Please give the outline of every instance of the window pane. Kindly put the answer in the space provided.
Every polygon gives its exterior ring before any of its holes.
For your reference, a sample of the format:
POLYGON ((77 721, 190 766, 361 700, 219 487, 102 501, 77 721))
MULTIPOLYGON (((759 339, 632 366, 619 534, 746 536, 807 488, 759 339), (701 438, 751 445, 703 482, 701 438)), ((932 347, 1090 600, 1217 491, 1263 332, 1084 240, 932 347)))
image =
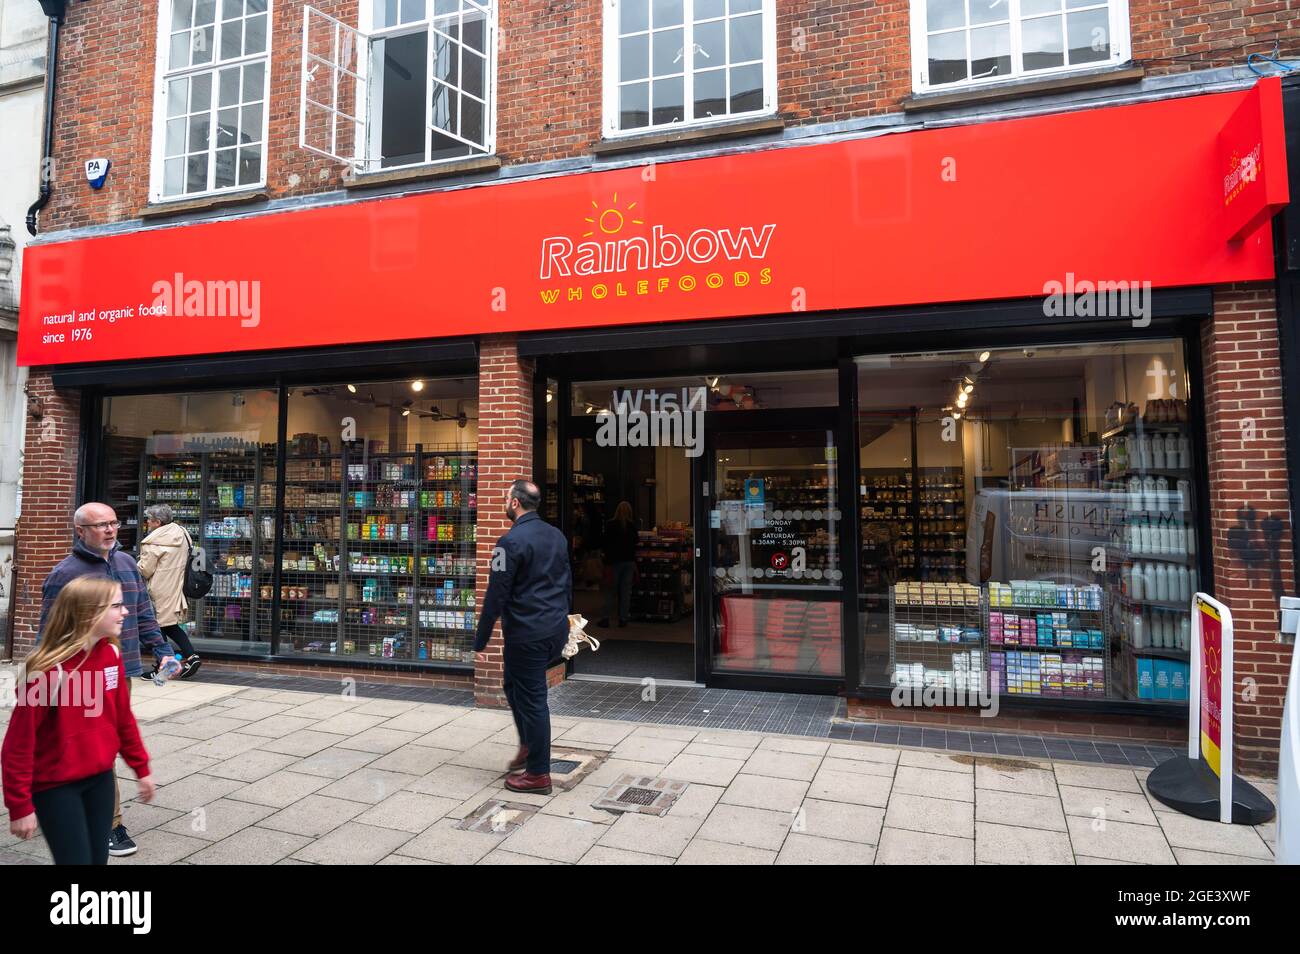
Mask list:
POLYGON ((680 121, 684 118, 684 106, 683 97, 684 83, 681 77, 653 81, 653 123, 657 125, 680 121))
POLYGON ((693 64, 698 69, 726 65, 725 21, 720 20, 697 25, 694 30, 694 40, 695 44, 693 64))
POLYGON ((931 32, 946 29, 964 26, 966 22, 965 0, 927 0, 927 30, 931 32))
POLYGON ((215 41, 215 26, 207 26, 195 30, 192 35, 191 56, 193 64, 208 63, 213 61, 213 48, 215 41))
POLYGON ((265 63, 255 63, 244 67, 242 90, 242 98, 244 102, 256 101, 264 99, 265 73, 265 63))
MULTIPOLYGON (((459 45, 435 32, 432 36, 434 48, 433 55, 433 76, 452 85, 459 85, 459 45)), ((407 62, 406 66, 409 71, 423 73, 419 63, 407 62)))
POLYGON ((398 24, 398 0, 374 0, 373 14, 374 28, 379 29, 398 24))
POLYGON ((255 183, 261 179, 261 145, 241 147, 239 151, 239 175, 238 184, 243 185, 255 183))
POLYGON ((1105 8, 1068 14, 1067 18, 1070 52, 1070 64, 1077 64, 1108 60, 1111 54, 1109 35, 1109 15, 1105 8))
POLYGON ((992 77, 1005 77, 1011 75, 1010 36, 1010 24, 971 29, 971 78, 992 77))
POLYGON ((235 20, 221 24, 221 59, 227 59, 238 58, 241 54, 242 20, 235 20))
POLYGON ((762 15, 756 15, 730 20, 730 64, 762 59, 762 15))
POLYGON ((417 21, 425 17, 426 7, 425 0, 401 0, 401 22, 406 23, 417 21))
POLYGON ((964 80, 967 76, 966 51, 966 37, 963 31, 929 36, 928 80, 932 86, 964 80))
POLYGON ((187 162, 187 173, 186 192, 197 192, 207 190, 208 157, 206 153, 189 156, 187 162))
POLYGON ((164 164, 164 195, 172 196, 180 194, 184 190, 185 172, 185 158, 176 158, 166 160, 164 164))
POLYGON ((619 29, 622 34, 647 30, 649 22, 648 0, 619 0, 619 29))
POLYGON ((243 16, 243 4, 242 0, 222 0, 221 9, 221 16, 223 20, 229 20, 243 16))
POLYGON ((212 24, 215 22, 216 0, 197 0, 195 7, 194 25, 198 25, 212 24))
POLYGON ((625 81, 646 78, 649 74, 649 34, 642 34, 635 36, 622 38, 619 42, 620 52, 620 80, 625 81))
POLYGON ((1099 0, 1066 0, 1066 5, 1067 9, 1073 9, 1081 7, 1092 6, 1096 6, 1099 0))
POLYGON ((219 96, 218 105, 223 106, 236 105, 239 101, 240 67, 223 69, 219 74, 219 96))
POLYGON ((696 0, 694 7, 694 16, 696 21, 721 16, 725 13, 725 0, 696 0))
POLYGON ((974 25, 1009 20, 1009 3, 1005 0, 970 0, 969 12, 970 16, 970 23, 974 25))
MULTIPOLYGON (((377 41, 372 46, 377 76, 382 76, 382 83, 372 88, 384 95, 379 109, 380 155, 384 165, 403 165, 427 160, 427 135, 425 103, 438 94, 428 89, 427 74, 429 32, 418 32, 377 41)), ((435 122, 446 122, 446 116, 435 116, 435 122)), ((445 92, 446 88, 435 84, 437 88, 445 92)))
POLYGON ((694 83, 695 100, 694 109, 695 118, 725 115, 727 111, 726 80, 726 69, 696 72, 694 83))
POLYGON ((461 126, 460 135, 478 144, 485 144, 485 108, 483 104, 467 96, 461 96, 461 126))
POLYGON ((191 95, 190 112, 197 112, 209 109, 211 104, 212 73, 202 73, 191 78, 191 95))
POLYGON ((188 150, 192 152, 206 149, 208 145, 208 135, 210 119, 207 112, 189 117, 188 144, 188 150))
POLYGON ((461 86, 464 91, 481 98, 485 98, 485 86, 486 64, 485 59, 467 49, 462 49, 461 56, 461 66, 463 73, 461 86))
POLYGON ((236 145, 238 141, 238 130, 239 110, 235 108, 218 110, 218 122, 216 148, 220 149, 236 145))
POLYGON ((762 76, 762 66, 757 64, 730 69, 731 84, 730 111, 736 113, 759 110, 763 108, 762 76))
POLYGON ((681 24, 683 20, 683 0, 652 0, 652 26, 657 29, 663 27, 681 24))
POLYGON ((683 33, 682 29, 677 29, 653 33, 652 51, 653 73, 656 77, 682 71, 683 67, 682 59, 683 33))
POLYGON ((267 11, 267 0, 246 0, 246 9, 249 14, 253 14, 267 11))
POLYGON ((181 115, 186 112, 186 99, 188 91, 188 79, 172 79, 167 82, 167 113, 169 117, 181 115))
POLYGON ((168 69, 175 69, 187 67, 190 63, 189 56, 191 39, 189 32, 171 34, 168 64, 168 69))
POLYGON ((166 125, 165 156, 176 156, 184 154, 186 150, 185 146, 187 121, 183 118, 169 120, 166 125))
POLYGON ((263 113, 263 108, 261 104, 255 104, 249 106, 245 106, 242 111, 240 133, 240 144, 260 141, 262 137, 263 113))
POLYGON ((1062 66, 1064 59, 1061 16, 1050 16, 1022 21, 1022 45, 1025 71, 1030 71, 1062 66))
POLYGON ((647 83, 638 83, 620 87, 620 108, 619 129, 643 128, 649 124, 649 96, 647 83))
POLYGON ((460 9, 462 5, 461 0, 434 0, 434 10, 433 12, 435 16, 442 16, 455 13, 460 9))
POLYGON ((172 17, 171 30, 178 30, 192 26, 193 6, 193 0, 172 0, 172 17))
POLYGON ((227 188, 236 185, 236 148, 218 149, 215 155, 214 176, 214 188, 227 188))
POLYGON ((455 92, 445 85, 435 83, 432 95, 432 123, 434 127, 446 130, 454 133, 458 132, 457 124, 457 105, 459 98, 455 92))
POLYGON ((730 13, 734 14, 750 12, 759 10, 761 6, 761 0, 730 0, 730 13))
POLYGON ((1025 17, 1039 14, 1059 12, 1061 8, 1061 0, 1021 0, 1021 16, 1025 17))
POLYGON ((266 33, 267 17, 264 15, 248 19, 245 33, 244 54, 249 55, 265 52, 266 47, 266 33))
POLYGON ((482 53, 486 53, 486 41, 487 27, 486 20, 478 14, 468 15, 463 19, 462 38, 469 48, 482 53))

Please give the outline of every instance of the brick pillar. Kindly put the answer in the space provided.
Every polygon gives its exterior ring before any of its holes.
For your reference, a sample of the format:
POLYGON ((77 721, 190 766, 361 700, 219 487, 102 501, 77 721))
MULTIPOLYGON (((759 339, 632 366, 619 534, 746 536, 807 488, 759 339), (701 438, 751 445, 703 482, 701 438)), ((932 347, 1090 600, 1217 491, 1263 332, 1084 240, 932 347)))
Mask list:
POLYGON ((74 499, 79 461, 80 393, 76 391, 55 392, 48 374, 32 368, 27 381, 28 403, 22 411, 28 415, 25 437, 21 513, 16 529, 17 571, 14 616, 14 659, 22 659, 35 645, 41 610, 41 586, 48 573, 70 550, 73 538, 72 516, 78 502, 74 499))
POLYGON ((1210 512, 1213 541, 1214 595, 1231 609, 1234 622, 1234 732, 1237 770, 1253 773, 1276 772, 1285 684, 1292 648, 1277 641, 1280 595, 1294 593, 1294 582, 1278 331, 1273 288, 1260 282, 1216 287, 1213 320, 1202 327, 1210 499, 1205 507, 1210 512))
MULTIPOLYGON (((510 523, 504 512, 505 494, 513 480, 532 477, 533 421, 532 395, 533 363, 518 358, 514 336, 483 337, 480 344, 477 499, 477 600, 480 607, 486 591, 493 549, 498 539, 509 529, 510 523)), ((487 661, 475 663, 475 696, 477 705, 503 707, 507 704, 502 689, 502 647, 499 625, 487 650, 487 661)))

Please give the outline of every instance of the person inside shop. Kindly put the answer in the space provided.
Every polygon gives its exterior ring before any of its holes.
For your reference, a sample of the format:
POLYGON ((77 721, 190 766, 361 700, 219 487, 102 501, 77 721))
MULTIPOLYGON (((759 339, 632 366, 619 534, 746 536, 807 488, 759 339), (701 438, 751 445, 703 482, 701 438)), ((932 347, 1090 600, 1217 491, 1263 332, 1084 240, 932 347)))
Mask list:
MULTIPOLYGON (((120 547, 117 535, 121 524, 112 508, 100 502, 90 502, 79 507, 74 514, 75 541, 71 552, 51 571, 42 584, 42 608, 37 637, 38 649, 59 592, 72 580, 85 576, 105 577, 120 585, 128 614, 123 623, 119 639, 129 699, 129 680, 143 673, 142 646, 150 651, 155 668, 160 657, 170 652, 159 628, 144 580, 133 557, 120 547)), ((108 851, 112 856, 125 856, 135 854, 137 847, 122 822, 120 798, 114 784, 114 804, 108 851)))
POLYGON ((605 563, 604 582, 606 589, 606 615, 596 623, 601 627, 609 627, 611 618, 617 610, 618 626, 622 628, 627 626, 630 615, 631 596, 635 567, 636 549, 639 537, 639 527, 634 518, 631 503, 625 500, 618 504, 613 518, 604 526, 603 549, 605 563))
POLYGON ((130 706, 129 682, 120 640, 130 612, 121 585, 109 578, 85 574, 62 586, 50 612, 44 639, 26 660, 25 704, 15 706, 0 751, 0 771, 11 834, 26 841, 35 834, 38 823, 57 865, 107 865, 117 789, 113 768, 119 752, 137 776, 140 801, 149 803, 156 792, 147 753, 130 706))
POLYGON ((509 764, 505 787, 515 792, 551 793, 550 760, 551 727, 545 674, 550 663, 559 658, 568 639, 570 599, 572 585, 567 543, 561 531, 542 520, 537 511, 542 496, 536 485, 526 480, 516 480, 507 492, 505 511, 513 526, 497 540, 492 557, 489 581, 473 645, 478 661, 486 662, 485 650, 499 617, 503 622, 503 687, 521 742, 514 760, 509 764))
MULTIPOLYGON (((186 567, 193 551, 193 542, 187 530, 175 521, 172 509, 168 504, 156 504, 145 509, 147 536, 141 541, 138 565, 141 574, 148 582, 148 590, 162 634, 182 652, 184 662, 180 677, 185 680, 197 672, 201 662, 182 623, 188 610, 188 602, 183 591, 186 567)), ((145 678, 153 678, 154 672, 143 673, 145 678)))

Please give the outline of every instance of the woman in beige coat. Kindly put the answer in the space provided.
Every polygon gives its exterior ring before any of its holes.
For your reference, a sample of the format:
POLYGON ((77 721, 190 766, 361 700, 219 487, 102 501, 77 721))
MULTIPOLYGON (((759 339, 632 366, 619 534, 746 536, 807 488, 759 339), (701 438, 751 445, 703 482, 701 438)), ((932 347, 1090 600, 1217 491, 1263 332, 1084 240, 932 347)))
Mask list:
MULTIPOLYGON (((163 635, 174 643, 183 653, 184 664, 180 677, 187 678, 199 669, 201 661, 181 623, 187 612, 188 604, 183 592, 185 569, 193 542, 184 527, 174 521, 173 511, 167 504, 158 504, 145 509, 147 535, 141 543, 138 563, 141 574, 146 580, 156 616, 163 635)), ((143 678, 152 678, 153 672, 145 672, 143 678)))

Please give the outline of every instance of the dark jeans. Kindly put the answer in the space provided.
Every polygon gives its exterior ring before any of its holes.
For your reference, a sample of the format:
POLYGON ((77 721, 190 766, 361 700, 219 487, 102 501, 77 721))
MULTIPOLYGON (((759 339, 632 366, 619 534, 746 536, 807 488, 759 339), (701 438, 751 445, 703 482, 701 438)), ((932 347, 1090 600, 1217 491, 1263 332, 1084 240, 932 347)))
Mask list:
POLYGON ((174 624, 160 628, 164 637, 176 645, 181 651, 185 659, 195 654, 195 650, 184 628, 178 624, 174 624))
POLYGON ((559 657, 569 636, 566 628, 555 637, 521 643, 504 640, 503 686, 521 742, 528 748, 527 771, 534 774, 548 774, 550 770, 550 752, 551 730, 546 679, 547 664, 559 657))
POLYGON ((80 780, 64 784, 45 791, 34 793, 32 799, 40 828, 52 853, 56 865, 106 865, 116 789, 112 770, 80 780))
POLYGON ((630 610, 635 561, 612 563, 612 587, 606 592, 606 617, 613 617, 617 607, 617 619, 626 622, 630 617, 630 610))

